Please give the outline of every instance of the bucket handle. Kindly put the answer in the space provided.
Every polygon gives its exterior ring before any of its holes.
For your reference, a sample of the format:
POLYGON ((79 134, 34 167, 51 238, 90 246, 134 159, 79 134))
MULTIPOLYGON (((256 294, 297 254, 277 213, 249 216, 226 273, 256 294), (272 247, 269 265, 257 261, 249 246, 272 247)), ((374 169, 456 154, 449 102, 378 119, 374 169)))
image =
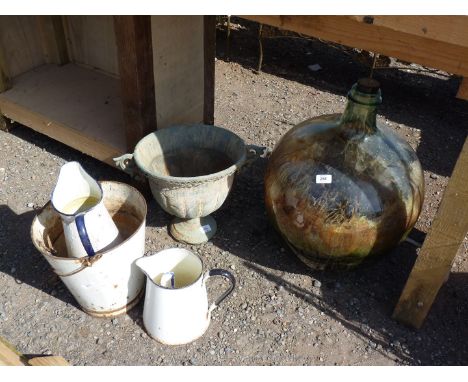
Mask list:
POLYGON ((102 257, 102 254, 98 254, 90 258, 79 258, 84 260, 82 260, 82 265, 78 268, 71 272, 64 274, 59 274, 54 268, 53 270, 56 275, 60 277, 66 277, 71 276, 78 273, 86 268, 91 266, 98 260, 102 257))
POLYGON ((208 278, 214 276, 221 276, 228 280, 230 284, 229 288, 219 297, 215 300, 215 302, 211 304, 208 314, 210 314, 228 295, 232 292, 235 287, 236 282, 234 276, 228 271, 223 269, 219 269, 215 268, 208 271, 206 277, 205 275, 204 284, 208 278))

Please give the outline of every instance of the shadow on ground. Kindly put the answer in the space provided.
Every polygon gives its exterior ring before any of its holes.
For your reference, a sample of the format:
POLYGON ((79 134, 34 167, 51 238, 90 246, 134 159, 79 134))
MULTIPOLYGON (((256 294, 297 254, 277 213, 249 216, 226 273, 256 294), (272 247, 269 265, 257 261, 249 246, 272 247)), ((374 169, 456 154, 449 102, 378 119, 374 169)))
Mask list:
MULTIPOLYGON (((214 244, 223 250, 227 250, 239 257, 247 268, 261 274, 272 282, 297 296, 340 323, 350 332, 363 339, 364 343, 385 355, 391 353, 404 364, 415 365, 430 365, 465 364, 468 360, 468 347, 463 339, 468 335, 468 328, 465 324, 468 311, 468 274, 453 274, 449 281, 442 289, 422 329, 418 331, 402 326, 390 318, 417 256, 417 248, 405 241, 390 253, 374 262, 350 271, 323 272, 310 270, 304 266, 288 248, 267 220, 263 199, 263 174, 267 160, 260 160, 239 176, 232 193, 221 209, 213 214, 218 222, 218 232, 212 240, 214 244), (285 279, 285 273, 306 275, 321 283, 320 292, 313 288, 306 288, 285 279)), ((426 234, 414 228, 409 237, 422 243, 426 234)))
MULTIPOLYGON (((421 131, 421 139, 417 153, 424 169, 443 176, 450 176, 467 134, 468 102, 454 98, 460 82, 460 77, 439 72, 428 76, 428 72, 406 71, 415 67, 406 65, 405 70, 387 69, 376 70, 374 76, 381 83, 384 102, 379 109, 379 114, 398 124, 402 124, 421 131)), ((353 59, 352 50, 312 38, 279 37, 281 38, 263 38, 263 72, 307 85, 323 91, 345 96, 350 88, 357 79, 369 75, 370 71, 369 67, 353 59), (309 70, 308 65, 318 64, 323 68, 315 72, 309 70)), ((240 24, 240 28, 231 30, 230 45, 230 55, 226 53, 227 44, 225 28, 217 28, 217 55, 219 59, 235 62, 250 70, 257 70, 259 52, 258 35, 258 24, 244 19, 234 18, 232 22, 240 24)))
POLYGON ((15 280, 19 284, 25 283, 79 309, 79 307, 73 297, 65 286, 52 270, 49 264, 34 246, 30 238, 30 230, 32 222, 38 211, 31 211, 20 214, 17 214, 5 205, 0 205, 0 221, 7 222, 0 231, 0 246, 1 250, 0 263, 0 272, 11 275, 15 280))

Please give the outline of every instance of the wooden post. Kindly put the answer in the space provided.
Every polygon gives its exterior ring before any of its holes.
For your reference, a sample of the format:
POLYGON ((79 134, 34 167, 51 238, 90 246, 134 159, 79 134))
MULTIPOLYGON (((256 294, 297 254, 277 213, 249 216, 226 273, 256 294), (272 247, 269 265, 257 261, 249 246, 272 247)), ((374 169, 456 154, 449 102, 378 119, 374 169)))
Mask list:
POLYGON ((460 99, 467 100, 468 102, 468 77, 463 77, 458 90, 456 97, 460 99))
POLYGON ((132 151, 139 140, 143 137, 156 129, 156 113, 151 33, 151 16, 115 16, 114 21, 121 86, 121 94, 128 151, 132 151))
POLYGON ((0 336, 0 366, 22 366, 26 364, 26 359, 10 344, 4 339, 0 336))
POLYGON ((39 30, 41 37, 45 60, 48 63, 54 63, 60 65, 66 64, 69 60, 64 28, 61 16, 37 16, 39 30))
POLYGON ((1 44, 0 47, 0 93, 5 91, 9 89, 10 87, 10 82, 7 68, 3 50, 1 44))
POLYGON ((464 146, 455 166, 453 173, 449 181, 437 214, 432 224, 431 229, 424 242, 419 255, 407 281, 393 314, 393 318, 403 323, 416 328, 420 328, 433 303, 440 288, 445 281, 450 271, 454 259, 463 241, 468 230, 468 139, 466 139, 464 146))
POLYGON ((36 357, 29 360, 28 363, 31 366, 70 366, 70 365, 63 357, 59 356, 42 356, 40 357, 36 357))
POLYGON ((203 120, 205 124, 214 124, 214 112, 215 82, 215 65, 216 43, 216 16, 204 16, 204 101, 203 120))
POLYGON ((4 339, 0 336, 0 366, 67 366, 71 366, 63 357, 59 356, 45 356, 35 357, 28 360, 26 356, 25 356, 19 352, 10 344, 4 339))

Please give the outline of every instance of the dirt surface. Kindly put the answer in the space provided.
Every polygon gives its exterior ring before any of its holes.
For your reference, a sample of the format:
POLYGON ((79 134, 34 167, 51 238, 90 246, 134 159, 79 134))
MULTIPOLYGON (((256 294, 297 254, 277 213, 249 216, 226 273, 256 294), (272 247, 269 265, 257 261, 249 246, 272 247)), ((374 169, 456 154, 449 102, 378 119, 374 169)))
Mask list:
MULTIPOLYGON (((263 176, 267 162, 263 158, 237 176, 235 187, 226 202, 214 215, 218 223, 218 232, 211 242, 191 249, 200 254, 207 268, 222 267, 234 273, 238 281, 236 290, 214 313, 212 323, 203 337, 187 345, 172 347, 161 345, 147 335, 142 323, 143 302, 127 314, 111 319, 94 318, 85 314, 30 241, 29 230, 37 209, 48 201, 61 165, 75 159, 95 178, 132 182, 125 174, 27 128, 17 125, 8 133, 0 133, 0 334, 24 353, 61 355, 75 365, 457 365, 468 364, 468 276, 467 247, 465 243, 453 266, 453 272, 441 291, 422 329, 416 332, 391 320, 391 314, 419 250, 407 241, 375 264, 346 273, 313 272, 304 267, 284 245, 266 218, 263 199, 263 176)), ((264 70, 259 74, 252 72, 257 64, 256 24, 244 22, 234 26, 229 61, 226 56, 225 32, 219 29, 217 43, 215 123, 236 132, 248 143, 273 147, 282 135, 295 124, 307 118, 323 114, 340 112, 344 109, 346 92, 357 79, 369 73, 369 68, 353 59, 353 52, 312 39, 276 38, 264 40, 264 70), (307 66, 319 64, 321 69, 313 72, 307 66)), ((393 69, 377 70, 374 77, 381 81, 384 100, 377 118, 407 140, 417 152, 425 171, 426 195, 422 214, 410 237, 421 242, 429 229, 467 132, 468 103, 454 98, 460 78, 414 65, 404 65, 393 61, 393 69)), ((188 247, 174 241, 167 233, 169 218, 150 197, 145 246, 148 253, 175 246, 188 247)), ((225 285, 215 280, 209 286, 211 300, 225 285)))

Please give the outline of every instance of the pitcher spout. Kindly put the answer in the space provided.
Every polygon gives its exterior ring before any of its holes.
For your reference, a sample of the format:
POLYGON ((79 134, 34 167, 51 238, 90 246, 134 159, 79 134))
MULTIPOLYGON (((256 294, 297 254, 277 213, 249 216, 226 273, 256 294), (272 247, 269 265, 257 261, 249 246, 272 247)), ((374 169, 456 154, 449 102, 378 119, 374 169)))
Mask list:
POLYGON ((92 200, 93 204, 99 203, 103 197, 101 188, 96 180, 91 177, 82 167, 78 162, 74 161, 75 162, 69 162, 61 167, 57 183, 52 193, 51 201, 53 206, 62 216, 75 215, 79 206, 74 206, 73 201, 82 200, 92 200))
POLYGON ((154 283, 154 280, 159 273, 159 271, 157 267, 153 266, 154 261, 155 263, 155 258, 151 256, 143 256, 135 261, 135 265, 146 275, 148 279, 152 280, 154 283))

